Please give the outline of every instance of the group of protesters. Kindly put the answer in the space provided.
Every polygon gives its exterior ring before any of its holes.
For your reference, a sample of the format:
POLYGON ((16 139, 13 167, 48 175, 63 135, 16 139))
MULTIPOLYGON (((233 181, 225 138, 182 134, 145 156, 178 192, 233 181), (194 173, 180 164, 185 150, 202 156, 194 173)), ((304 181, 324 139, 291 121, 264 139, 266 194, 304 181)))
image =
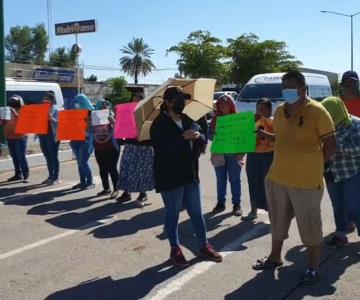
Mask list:
MULTIPOLYGON (((282 96, 285 102, 278 106, 272 117, 272 101, 264 97, 257 102, 255 117, 257 138, 255 153, 235 153, 231 154, 211 153, 211 162, 214 167, 216 177, 217 197, 213 213, 219 213, 226 209, 227 182, 230 182, 234 215, 246 222, 256 220, 258 208, 268 211, 270 220, 272 241, 271 250, 268 257, 258 259, 253 266, 254 270, 274 269, 283 265, 281 255, 283 243, 287 238, 291 221, 295 216, 301 240, 308 250, 309 262, 301 281, 306 284, 314 284, 319 278, 320 253, 323 240, 321 206, 324 190, 324 177, 333 207, 336 231, 326 245, 335 248, 349 245, 346 234, 360 228, 360 120, 353 108, 360 105, 359 78, 355 71, 345 72, 342 78, 339 97, 329 97, 320 102, 309 98, 304 76, 296 70, 285 74, 282 79, 282 96), (248 177, 251 210, 246 216, 241 208, 241 172, 244 166, 248 177)), ((94 151, 104 189, 97 196, 108 196, 121 202, 131 201, 131 193, 138 193, 137 202, 141 207, 148 198, 147 192, 154 189, 161 194, 165 208, 165 228, 171 247, 170 258, 175 265, 186 267, 188 263, 181 250, 178 232, 179 214, 184 207, 189 215, 200 246, 199 252, 202 257, 217 262, 222 262, 222 257, 207 240, 206 227, 202 211, 199 172, 199 158, 206 150, 207 142, 215 137, 218 118, 237 113, 234 100, 225 94, 216 101, 216 113, 208 127, 205 117, 196 122, 183 113, 187 100, 191 98, 178 87, 168 87, 164 93, 159 116, 154 120, 150 130, 150 140, 141 142, 136 139, 119 140, 114 138, 115 117, 110 101, 100 99, 93 105, 83 93, 74 98, 74 109, 87 109, 90 117, 92 110, 109 110, 109 124, 93 126, 89 117, 85 141, 71 141, 70 145, 77 161, 80 180, 72 189, 88 190, 95 187, 89 160, 94 151), (118 168, 121 147, 124 147, 118 168), (109 176, 114 188, 110 189, 109 176)), ((10 152, 15 168, 15 175, 7 181, 29 180, 29 170, 25 156, 27 135, 16 135, 14 130, 19 110, 24 103, 20 96, 14 95, 9 100, 12 117, 10 121, 2 121, 10 152)), ((51 104, 49 116, 50 129, 48 134, 39 136, 40 145, 46 159, 49 176, 42 184, 59 184, 59 144, 56 133, 58 111, 54 95, 49 91, 43 101, 51 104)), ((141 101, 144 95, 136 94, 132 101, 141 101)))

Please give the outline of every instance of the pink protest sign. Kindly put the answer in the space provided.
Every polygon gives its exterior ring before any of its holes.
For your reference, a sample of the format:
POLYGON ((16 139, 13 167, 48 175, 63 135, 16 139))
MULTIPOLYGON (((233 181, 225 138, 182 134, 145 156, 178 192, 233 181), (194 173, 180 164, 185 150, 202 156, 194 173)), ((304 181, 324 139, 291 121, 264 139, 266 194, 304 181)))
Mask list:
POLYGON ((116 105, 116 113, 115 130, 114 137, 118 139, 136 139, 138 135, 137 132, 137 128, 134 113, 135 108, 137 104, 138 103, 128 103, 126 104, 122 104, 116 105))

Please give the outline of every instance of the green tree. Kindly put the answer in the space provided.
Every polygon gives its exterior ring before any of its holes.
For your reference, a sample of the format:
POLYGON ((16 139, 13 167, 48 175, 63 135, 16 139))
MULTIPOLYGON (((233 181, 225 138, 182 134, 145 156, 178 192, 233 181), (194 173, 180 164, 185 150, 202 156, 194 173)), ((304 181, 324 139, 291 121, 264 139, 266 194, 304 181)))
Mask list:
POLYGON ((286 43, 281 41, 271 40, 260 41, 258 36, 254 34, 244 34, 237 38, 228 40, 229 45, 227 49, 228 54, 231 59, 229 69, 229 81, 236 83, 245 83, 253 76, 260 73, 283 72, 296 69, 303 63, 297 59, 286 50, 286 43))
POLYGON ((38 24, 34 27, 24 26, 19 26, 11 27, 9 33, 5 38, 6 60, 10 62, 17 63, 23 63, 44 64, 45 60, 45 55, 47 50, 48 40, 48 36, 44 24, 38 24))
POLYGON ((88 77, 84 79, 86 80, 84 81, 97 82, 98 79, 96 75, 92 74, 88 77))
POLYGON ((148 44, 146 44, 142 38, 134 38, 129 43, 120 50, 126 56, 120 57, 120 63, 122 70, 128 75, 134 77, 135 84, 138 84, 138 79, 139 75, 146 76, 151 73, 153 68, 155 68, 154 64, 151 60, 151 55, 154 54, 154 50, 150 48, 148 44))
POLYGON ((71 49, 67 49, 64 47, 60 47, 56 49, 50 54, 49 64, 50 66, 63 67, 67 67, 71 68, 76 66, 76 53, 71 49))
POLYGON ((111 78, 106 81, 107 85, 111 88, 111 92, 106 95, 106 98, 110 100, 113 104, 114 106, 117 104, 130 102, 131 98, 131 92, 130 92, 126 89, 127 85, 127 80, 123 77, 118 77, 114 78, 111 78))
POLYGON ((222 80, 226 74, 226 67, 225 63, 226 53, 225 48, 221 45, 222 42, 219 38, 213 37, 209 31, 200 31, 191 32, 185 41, 181 42, 167 50, 167 53, 173 52, 178 54, 180 58, 177 61, 177 63, 180 75, 193 78, 207 77, 222 80))

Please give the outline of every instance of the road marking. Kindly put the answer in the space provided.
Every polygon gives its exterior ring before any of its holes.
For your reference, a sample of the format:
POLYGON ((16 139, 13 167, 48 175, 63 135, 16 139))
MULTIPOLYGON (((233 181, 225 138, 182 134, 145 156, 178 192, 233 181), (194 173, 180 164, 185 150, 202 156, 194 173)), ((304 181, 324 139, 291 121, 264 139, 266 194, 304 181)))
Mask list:
POLYGON ((108 218, 95 221, 92 222, 72 230, 68 230, 60 234, 44 239, 17 249, 1 254, 0 255, 0 260, 2 260, 22 253, 29 250, 45 245, 56 240, 58 240, 74 234, 83 230, 89 229, 89 228, 101 226, 105 224, 107 224, 118 218, 115 216, 111 216, 108 218))
MULTIPOLYGON (((153 296, 147 297, 144 299, 156 300, 160 300, 165 299, 169 296, 175 292, 180 290, 183 286, 194 278, 204 273, 217 264, 218 263, 208 261, 202 262, 195 265, 189 269, 185 270, 178 275, 168 280, 157 290, 153 296)), ((244 234, 243 236, 231 243, 222 248, 220 252, 224 258, 240 248, 241 245, 247 241, 251 240, 264 230, 267 229, 267 225, 261 222, 252 229, 244 234)))
MULTIPOLYGON (((35 196, 40 194, 64 190, 70 188, 75 184, 78 182, 73 181, 75 182, 67 182, 67 184, 66 185, 58 186, 44 190, 40 190, 36 192, 30 193, 19 194, 19 195, 8 196, 0 198, 0 205, 2 205, 17 201, 21 199, 35 196)), ((94 176, 94 183, 99 185, 100 181, 100 177, 98 176, 94 176)))

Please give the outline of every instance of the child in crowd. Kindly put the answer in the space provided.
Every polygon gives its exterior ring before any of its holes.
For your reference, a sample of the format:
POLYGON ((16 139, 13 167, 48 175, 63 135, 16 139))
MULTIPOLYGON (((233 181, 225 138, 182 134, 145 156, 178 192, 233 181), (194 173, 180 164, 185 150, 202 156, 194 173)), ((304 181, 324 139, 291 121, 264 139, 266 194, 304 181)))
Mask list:
MULTIPOLYGON (((257 209, 262 209, 267 210, 267 202, 265 192, 265 186, 264 181, 273 160, 274 143, 266 138, 257 138, 256 145, 256 152, 247 154, 246 169, 248 180, 251 207, 251 211, 248 215, 243 217, 242 220, 247 221, 251 221, 257 219, 257 209)), ((262 98, 257 102, 255 119, 256 117, 256 125, 258 130, 265 130, 266 132, 273 133, 272 116, 272 103, 270 99, 262 98)))
MULTIPOLYGON (((242 212, 240 204, 241 196, 241 190, 240 175, 241 173, 243 154, 225 154, 227 155, 212 153, 211 160, 215 170, 217 181, 217 203, 212 212, 217 213, 224 211, 225 209, 227 182, 229 178, 232 193, 233 211, 234 216, 241 216, 242 212)), ((215 117, 212 119, 209 130, 209 139, 212 140, 214 135, 215 135, 216 123, 218 117, 224 116, 236 113, 236 109, 234 101, 230 96, 224 95, 218 99, 216 105, 217 109, 215 117)))

